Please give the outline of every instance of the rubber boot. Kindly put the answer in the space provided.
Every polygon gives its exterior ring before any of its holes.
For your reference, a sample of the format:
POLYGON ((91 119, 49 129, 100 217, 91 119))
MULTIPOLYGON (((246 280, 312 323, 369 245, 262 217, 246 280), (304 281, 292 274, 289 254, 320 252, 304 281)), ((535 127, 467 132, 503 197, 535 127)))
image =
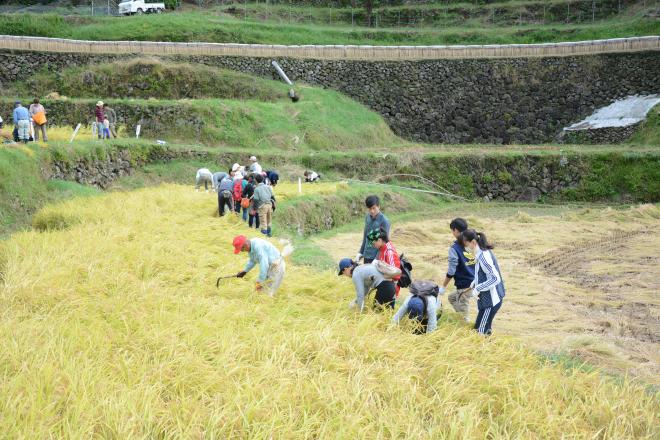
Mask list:
POLYGON ((272 232, 271 227, 268 227, 267 230, 267 235, 268 237, 272 237, 272 232))
POLYGON ((262 234, 267 236, 268 235, 268 231, 265 229, 261 229, 261 232, 262 234))

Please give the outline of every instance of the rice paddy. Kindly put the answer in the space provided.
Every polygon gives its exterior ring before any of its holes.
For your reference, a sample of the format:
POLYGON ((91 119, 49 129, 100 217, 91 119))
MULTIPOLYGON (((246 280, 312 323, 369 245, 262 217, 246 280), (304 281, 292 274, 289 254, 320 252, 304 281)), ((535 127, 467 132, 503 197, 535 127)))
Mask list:
MULTIPOLYGON (((597 372, 566 369, 543 360, 517 339, 501 333, 490 339, 479 338, 449 312, 434 335, 414 336, 407 327, 391 327, 388 313, 356 314, 346 306, 353 296, 351 283, 332 272, 289 265, 284 285, 275 298, 253 292, 254 273, 214 287, 217 275, 237 273, 245 264, 245 254, 233 255, 230 241, 236 233, 252 233, 234 216, 217 217, 214 198, 189 186, 166 185, 132 192, 115 192, 83 201, 76 199, 48 207, 34 218, 48 227, 16 234, 0 245, 0 396, 0 430, 6 438, 426 438, 443 439, 658 438, 658 396, 631 380, 614 381, 597 372)), ((275 191, 283 197, 296 197, 297 186, 283 183, 275 191)), ((510 305, 523 295, 520 285, 510 276, 510 305)), ((504 308, 495 329, 514 316, 504 308)), ((330 249, 348 244, 340 237, 327 243, 330 249)), ((333 191, 332 186, 304 186, 312 191, 333 191)), ((513 261, 504 254, 506 273, 511 273, 513 261)), ((540 252, 534 240, 527 247, 532 254, 540 252)), ((444 230, 444 219, 434 223, 439 232, 444 230)), ((534 223, 512 224, 515 229, 534 223)))
MULTIPOLYGON (((634 376, 656 385, 660 384, 660 304, 657 293, 660 287, 657 277, 658 258, 652 250, 660 247, 660 208, 655 205, 645 205, 629 208, 555 208, 539 206, 499 206, 495 204, 472 204, 453 208, 431 220, 394 224, 393 241, 398 251, 407 254, 415 265, 415 276, 443 281, 446 268, 447 250, 453 239, 448 227, 452 217, 465 216, 473 226, 485 232, 495 244, 509 294, 494 323, 494 329, 498 334, 513 335, 535 350, 550 355, 569 355, 618 374, 634 376)), ((355 255, 361 233, 358 231, 316 241, 335 258, 355 255)), ((470 318, 474 320, 476 309, 473 304, 470 318)), ((444 309, 452 310, 448 302, 444 309)))

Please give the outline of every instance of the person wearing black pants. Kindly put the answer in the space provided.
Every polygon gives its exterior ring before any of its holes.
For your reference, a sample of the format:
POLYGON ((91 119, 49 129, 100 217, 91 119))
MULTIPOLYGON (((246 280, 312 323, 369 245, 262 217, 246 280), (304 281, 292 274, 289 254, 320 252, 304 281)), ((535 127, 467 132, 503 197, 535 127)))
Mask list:
POLYGON ((480 334, 490 335, 492 331, 492 323, 503 302, 505 294, 505 288, 499 265, 492 250, 493 246, 489 244, 485 235, 472 229, 466 229, 461 235, 459 239, 463 244, 465 248, 469 248, 476 257, 475 272, 475 279, 472 284, 473 290, 472 295, 477 297, 478 314, 473 328, 480 334))
POLYGON ((351 308, 357 306, 360 311, 363 311, 367 296, 370 291, 376 289, 374 304, 377 310, 380 307, 385 307, 394 308, 396 296, 395 282, 384 278, 383 274, 372 264, 359 265, 349 258, 345 258, 339 261, 339 276, 343 275, 351 278, 355 288, 356 295, 356 299, 349 304, 351 308))
POLYGON ((225 212, 225 208, 228 207, 230 213, 234 211, 233 188, 233 181, 231 176, 226 176, 228 177, 223 178, 218 186, 218 208, 220 216, 224 216, 225 212))
POLYGON ((247 183, 243 190, 242 197, 245 199, 250 199, 250 206, 247 208, 245 208, 244 215, 244 221, 246 212, 248 216, 247 218, 249 227, 252 228, 254 224, 255 229, 259 229, 260 224, 259 220, 259 216, 257 212, 253 207, 251 200, 254 194, 254 188, 255 188, 253 175, 249 175, 247 179, 247 183))

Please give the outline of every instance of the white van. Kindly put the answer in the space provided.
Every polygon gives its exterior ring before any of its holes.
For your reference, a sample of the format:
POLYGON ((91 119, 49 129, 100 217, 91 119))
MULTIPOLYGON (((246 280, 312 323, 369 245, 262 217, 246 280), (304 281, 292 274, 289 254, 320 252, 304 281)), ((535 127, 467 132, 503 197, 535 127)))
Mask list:
POLYGON ((126 15, 131 15, 136 14, 141 15, 147 13, 162 13, 165 9, 165 3, 154 3, 142 0, 128 0, 126 1, 122 1, 118 6, 118 10, 119 14, 126 15))

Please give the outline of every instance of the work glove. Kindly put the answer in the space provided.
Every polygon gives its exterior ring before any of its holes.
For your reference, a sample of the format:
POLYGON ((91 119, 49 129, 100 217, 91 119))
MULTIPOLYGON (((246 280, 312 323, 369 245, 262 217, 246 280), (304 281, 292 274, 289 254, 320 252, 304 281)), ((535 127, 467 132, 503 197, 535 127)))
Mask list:
POLYGON ((445 287, 441 286, 439 288, 438 295, 443 295, 445 293, 446 289, 445 287))
POLYGON ((241 272, 237 273, 236 277, 238 278, 242 278, 248 273, 244 271, 239 271, 241 272))
POLYGON ((356 308, 357 304, 357 301, 355 300, 351 300, 353 301, 349 302, 348 308, 351 309, 352 309, 356 308))
POLYGON ((480 292, 475 289, 473 289, 472 292, 472 297, 477 298, 478 298, 479 294, 479 293, 480 292))
POLYGON ((363 257, 364 256, 360 253, 357 253, 357 254, 354 260, 356 263, 360 261, 363 257))
POLYGON ((261 291, 263 288, 262 284, 260 282, 256 282, 255 285, 255 290, 257 291, 261 291))

